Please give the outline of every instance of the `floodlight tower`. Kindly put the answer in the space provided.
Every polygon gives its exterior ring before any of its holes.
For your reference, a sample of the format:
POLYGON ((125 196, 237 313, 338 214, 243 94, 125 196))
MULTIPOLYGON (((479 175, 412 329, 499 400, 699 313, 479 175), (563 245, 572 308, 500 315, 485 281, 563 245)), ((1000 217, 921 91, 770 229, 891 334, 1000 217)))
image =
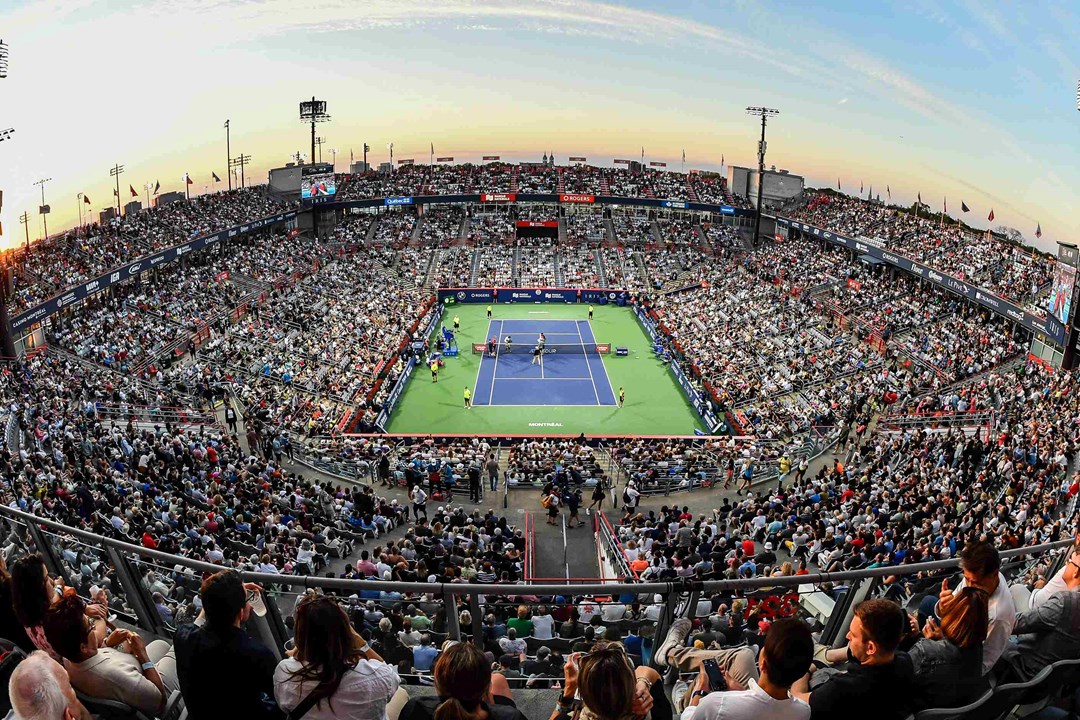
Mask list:
POLYGON ((41 190, 41 204, 39 208, 39 213, 42 217, 44 225, 44 238, 48 238, 47 225, 47 216, 50 210, 49 206, 45 202, 45 184, 51 181, 51 178, 44 178, 32 184, 40 186, 41 190))
POLYGON ((236 158, 233 158, 230 162, 230 168, 239 168, 241 177, 241 188, 245 188, 244 167, 251 162, 251 155, 242 154, 236 158))
POLYGON ((755 220, 753 243, 755 247, 759 241, 759 237, 762 211, 762 196, 765 167, 766 141, 766 123, 768 118, 779 115, 779 110, 765 107, 746 107, 747 114, 761 117, 761 136, 758 148, 758 168, 757 209, 755 220))
POLYGON ((8 46, 0 39, 0 79, 7 78, 8 60, 8 46))
POLYGON ((310 156, 313 163, 316 156, 315 152, 316 144, 316 123, 326 122, 331 119, 330 115, 326 112, 327 106, 326 101, 319 101, 313 96, 310 101, 301 101, 299 110, 301 122, 310 122, 311 128, 311 152, 310 156))
POLYGON ((110 176, 114 177, 116 181, 115 194, 117 202, 117 217, 120 217, 121 213, 121 199, 119 191, 119 176, 124 173, 124 166, 116 163, 113 168, 110 169, 110 176))

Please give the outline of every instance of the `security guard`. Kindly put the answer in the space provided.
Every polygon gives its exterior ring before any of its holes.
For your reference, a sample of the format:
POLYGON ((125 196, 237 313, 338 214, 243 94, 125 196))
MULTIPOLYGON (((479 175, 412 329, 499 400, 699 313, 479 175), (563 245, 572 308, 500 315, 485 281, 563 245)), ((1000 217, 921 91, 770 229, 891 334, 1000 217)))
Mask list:
POLYGON ((471 408, 471 392, 467 385, 464 389, 464 408, 467 409, 471 408))

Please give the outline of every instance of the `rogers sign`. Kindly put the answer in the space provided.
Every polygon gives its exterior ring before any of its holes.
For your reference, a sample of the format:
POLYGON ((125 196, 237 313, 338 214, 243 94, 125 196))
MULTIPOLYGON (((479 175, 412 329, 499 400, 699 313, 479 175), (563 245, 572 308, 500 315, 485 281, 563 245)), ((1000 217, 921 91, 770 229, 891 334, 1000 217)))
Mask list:
POLYGON ((590 194, 562 194, 560 197, 560 202, 567 203, 595 203, 595 196, 590 194))

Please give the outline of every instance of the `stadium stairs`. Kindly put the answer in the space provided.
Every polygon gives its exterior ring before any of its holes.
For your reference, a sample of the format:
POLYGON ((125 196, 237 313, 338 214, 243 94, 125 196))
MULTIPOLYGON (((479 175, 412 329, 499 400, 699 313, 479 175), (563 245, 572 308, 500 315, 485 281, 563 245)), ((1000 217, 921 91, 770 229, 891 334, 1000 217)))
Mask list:
POLYGON ((422 230, 427 218, 422 215, 418 220, 410 237, 410 246, 415 247, 420 247, 422 243, 421 239, 422 237, 422 230))
POLYGON ((606 265, 604 261, 602 253, 598 251, 595 255, 598 271, 599 283, 601 287, 609 287, 608 275, 606 265))
POLYGON ((605 243, 613 246, 617 244, 618 240, 616 236, 613 220, 609 217, 604 219, 604 227, 605 243))
POLYGON ((513 251, 512 270, 512 282, 514 283, 513 287, 520 287, 521 283, 520 277, 521 271, 521 252, 519 247, 515 247, 513 251))
POLYGON ((563 216, 558 219, 558 229, 557 240, 560 247, 566 247, 568 240, 567 225, 566 220, 563 216))
POLYGON ((457 241, 463 244, 467 243, 469 235, 470 222, 468 216, 462 218, 457 237, 457 241))
POLYGON ((473 250, 469 287, 475 287, 480 273, 480 257, 481 253, 479 247, 473 250))
POLYGON ((552 257, 555 282, 558 287, 565 287, 565 279, 563 273, 560 246, 555 246, 552 257))
POLYGON ((377 218, 369 224, 368 230, 365 239, 365 245, 370 247, 374 242, 377 232, 379 223, 381 222, 381 218, 377 218))
POLYGON ((659 247, 664 247, 663 238, 657 221, 653 220, 649 226, 649 233, 653 243, 654 243, 659 247))

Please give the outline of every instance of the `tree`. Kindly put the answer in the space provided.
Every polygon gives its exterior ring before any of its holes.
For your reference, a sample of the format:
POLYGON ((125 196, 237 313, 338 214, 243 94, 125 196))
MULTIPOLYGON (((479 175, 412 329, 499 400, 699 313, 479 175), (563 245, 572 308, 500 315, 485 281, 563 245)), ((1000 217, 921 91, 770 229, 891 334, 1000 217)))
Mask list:
POLYGON ((996 234, 1002 236, 1008 241, 1020 245, 1024 245, 1024 238, 1022 233, 1018 230, 1008 226, 1000 225, 992 230, 996 234))

